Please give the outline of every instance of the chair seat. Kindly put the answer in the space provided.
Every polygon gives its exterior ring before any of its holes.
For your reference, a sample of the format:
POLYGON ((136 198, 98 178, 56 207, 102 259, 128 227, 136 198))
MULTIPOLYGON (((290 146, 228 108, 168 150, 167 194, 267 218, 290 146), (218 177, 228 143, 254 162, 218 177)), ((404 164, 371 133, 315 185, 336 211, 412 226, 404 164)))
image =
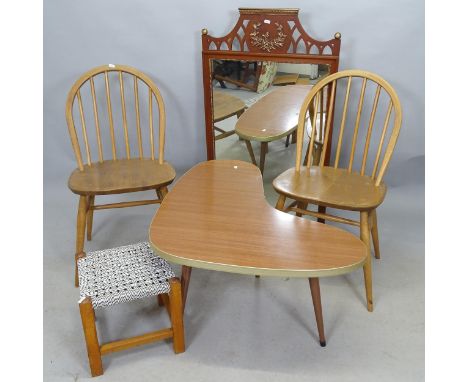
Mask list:
POLYGON ((102 307, 170 292, 169 279, 176 276, 167 261, 155 255, 147 242, 135 244, 88 253, 85 257, 78 259, 78 268, 80 292, 80 299, 90 297, 94 308, 102 307))
POLYGON ((115 194, 127 192, 142 191, 168 185, 173 181, 176 175, 175 171, 169 163, 165 162, 161 164, 155 159, 129 159, 109 160, 84 166, 84 170, 75 169, 70 176, 68 183, 69 188, 76 194, 85 195, 96 195, 115 194))
POLYGON ((348 210, 367 210, 375 208, 383 202, 387 187, 383 184, 375 187, 374 180, 368 176, 362 176, 358 173, 337 168, 313 166, 309 169, 303 166, 298 173, 294 168, 289 169, 274 179, 273 186, 277 192, 291 198, 309 202, 314 204, 348 210))

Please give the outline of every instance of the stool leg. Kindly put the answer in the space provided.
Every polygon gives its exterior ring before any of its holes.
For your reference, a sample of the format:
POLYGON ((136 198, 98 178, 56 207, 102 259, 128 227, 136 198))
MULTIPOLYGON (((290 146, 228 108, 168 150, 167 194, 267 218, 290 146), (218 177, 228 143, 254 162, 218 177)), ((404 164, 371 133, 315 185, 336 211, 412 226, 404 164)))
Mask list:
POLYGON ((95 323, 95 315, 91 300, 88 296, 79 305, 80 313, 84 332, 90 367, 92 376, 98 376, 103 374, 102 362, 99 343, 95 323))
POLYGON ((185 351, 184 327, 183 320, 182 293, 181 285, 180 281, 176 278, 169 279, 170 286, 169 299, 170 313, 170 317, 172 325, 173 335, 173 347, 175 354, 180 353, 185 351))
POLYGON ((187 297, 191 274, 192 268, 188 266, 182 266, 181 285, 182 283, 182 311, 184 312, 187 297))
POLYGON ((319 278, 309 278, 309 284, 312 296, 313 303, 315 314, 317 326, 319 334, 320 345, 323 347, 326 346, 326 342, 324 333, 324 329, 322 312, 321 299, 319 282, 319 278))
POLYGON ((78 287, 78 275, 77 262, 77 258, 83 251, 84 246, 85 228, 86 224, 87 204, 87 196, 82 195, 79 200, 79 204, 77 216, 76 240, 75 263, 75 286, 78 287))

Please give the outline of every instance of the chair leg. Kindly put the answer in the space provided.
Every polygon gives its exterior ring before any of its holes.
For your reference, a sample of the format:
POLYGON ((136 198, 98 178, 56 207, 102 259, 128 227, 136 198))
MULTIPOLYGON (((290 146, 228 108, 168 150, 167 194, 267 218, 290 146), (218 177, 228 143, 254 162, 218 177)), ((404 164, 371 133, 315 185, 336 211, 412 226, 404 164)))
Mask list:
POLYGON ((287 136, 285 144, 285 147, 288 147, 289 145, 290 138, 291 134, 287 135, 287 136))
POLYGON ((93 218, 93 212, 94 212, 93 208, 95 199, 95 195, 92 195, 88 197, 87 216, 87 221, 86 225, 87 229, 87 240, 90 241, 92 240, 92 236, 93 218))
POLYGON ((306 149, 306 155, 304 157, 303 166, 306 166, 308 161, 308 157, 309 149, 311 144, 311 140, 310 139, 306 149))
POLYGON ((88 297, 79 303, 79 307, 87 350, 92 377, 98 376, 103 374, 102 362, 99 343, 95 323, 95 313, 90 298, 88 297))
MULTIPOLYGON (((298 208, 305 210, 307 209, 308 205, 308 203, 304 202, 298 202, 298 208)), ((301 217, 303 216, 303 214, 299 212, 296 212, 296 216, 301 217)))
POLYGON ((372 237, 375 256, 376 259, 380 259, 379 239, 378 232, 377 216, 376 209, 373 209, 370 216, 371 218, 371 233, 372 237))
POLYGON ((169 299, 170 313, 170 317, 172 325, 173 335, 173 347, 175 354, 180 353, 185 351, 185 341, 184 332, 183 315, 182 296, 181 285, 180 281, 176 278, 169 279, 170 285, 169 299))
POLYGON ((317 326, 319 334, 319 340, 322 347, 326 346, 326 341, 325 339, 324 328, 322 310, 320 290, 319 279, 317 278, 309 278, 309 284, 311 292, 313 303, 315 314, 317 326))
POLYGON ((292 133, 291 144, 296 144, 297 142, 297 129, 292 133))
POLYGON ((262 174, 263 176, 265 162, 266 154, 268 151, 268 142, 261 142, 261 148, 260 161, 260 165, 259 167, 262 174))
POLYGON ((164 301, 162 295, 157 295, 158 306, 164 306, 164 301))
POLYGON ((161 194, 160 198, 163 200, 168 193, 168 189, 165 185, 163 188, 162 186, 159 190, 160 196, 161 194))
POLYGON ((360 237, 362 241, 363 241, 367 248, 367 258, 363 268, 364 270, 365 286, 366 292, 367 306, 367 310, 372 313, 373 309, 372 286, 372 268, 370 252, 370 244, 369 215, 367 211, 360 211, 360 237))
MULTIPOLYGON (((326 207, 324 206, 318 206, 318 212, 324 214, 326 213, 326 207)), ((325 224, 325 219, 319 218, 317 218, 317 222, 324 224, 325 224)))
POLYGON ((250 141, 246 139, 245 141, 247 149, 249 153, 252 162, 256 167, 257 165, 255 157, 252 146, 250 141))
POLYGON ((78 277, 77 259, 79 255, 83 252, 84 244, 84 240, 86 225, 87 203, 87 197, 83 195, 80 196, 77 216, 76 239, 75 262, 75 286, 77 287, 79 282, 78 277))
POLYGON ((282 194, 280 194, 276 204, 276 206, 275 208, 281 211, 285 210, 284 209, 285 202, 286 200, 286 196, 282 194))
POLYGON ((186 266, 182 266, 181 282, 182 290, 182 312, 184 312, 185 308, 188 291, 192 269, 192 267, 186 266))

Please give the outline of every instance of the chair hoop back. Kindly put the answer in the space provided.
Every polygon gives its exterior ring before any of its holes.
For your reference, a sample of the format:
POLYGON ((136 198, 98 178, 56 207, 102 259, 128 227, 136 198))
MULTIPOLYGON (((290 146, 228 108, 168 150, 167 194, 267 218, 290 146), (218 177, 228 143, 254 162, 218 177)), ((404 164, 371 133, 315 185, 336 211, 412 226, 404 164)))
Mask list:
POLYGON ((155 161, 155 141, 153 123, 153 98, 156 99, 159 115, 159 134, 158 138, 159 144, 158 160, 161 165, 164 161, 164 148, 166 120, 164 102, 159 90, 152 80, 146 75, 137 69, 127 66, 110 64, 91 69, 77 80, 69 91, 66 103, 66 119, 71 140, 76 159, 80 170, 84 169, 82 152, 73 114, 74 104, 78 101, 79 118, 81 122, 82 140, 85 149, 86 161, 87 166, 92 164, 90 135, 87 130, 85 112, 82 99, 82 90, 84 85, 89 83, 90 95, 92 102, 93 116, 96 133, 96 144, 98 151, 98 161, 103 163, 104 157, 98 103, 96 95, 95 79, 103 75, 106 95, 106 104, 109 132, 112 150, 112 159, 117 160, 116 137, 116 130, 114 124, 114 116, 112 111, 111 90, 109 78, 109 73, 114 72, 118 74, 120 97, 120 103, 126 158, 130 160, 131 154, 129 135, 129 122, 127 118, 127 110, 125 93, 124 76, 130 76, 133 80, 135 126, 138 143, 138 151, 140 159, 144 157, 142 137, 142 127, 140 123, 140 97, 139 84, 147 85, 148 91, 148 118, 151 159, 155 161))
POLYGON ((382 115, 383 123, 380 138, 375 141, 375 158, 371 176, 374 180, 376 185, 380 184, 394 150, 401 127, 402 117, 402 112, 399 99, 394 89, 388 82, 378 75, 370 72, 359 70, 346 70, 329 75, 317 83, 308 94, 302 105, 299 115, 296 156, 296 171, 299 171, 302 163, 302 156, 304 137, 307 122, 311 127, 311 141, 309 146, 306 165, 311 167, 311 156, 315 141, 319 137, 319 143, 323 146, 318 163, 322 167, 328 160, 327 155, 331 155, 331 150, 326 150, 332 144, 331 140, 334 117, 338 117, 337 96, 340 80, 344 80, 347 86, 339 88, 345 91, 338 138, 336 143, 334 164, 330 163, 330 166, 339 167, 342 150, 344 133, 349 117, 352 101, 350 96, 353 79, 358 78, 362 80, 357 104, 356 116, 352 133, 352 141, 347 168, 349 172, 353 171, 353 167, 361 122, 363 114, 369 110, 369 120, 366 131, 360 170, 361 175, 365 175, 368 156, 371 145, 372 135, 377 115, 382 115), (365 109, 366 89, 370 83, 374 83, 376 88, 371 108, 365 109), (379 100, 385 92, 389 100, 386 110, 379 108, 379 100), (393 126, 389 127, 392 113, 393 115, 393 126))

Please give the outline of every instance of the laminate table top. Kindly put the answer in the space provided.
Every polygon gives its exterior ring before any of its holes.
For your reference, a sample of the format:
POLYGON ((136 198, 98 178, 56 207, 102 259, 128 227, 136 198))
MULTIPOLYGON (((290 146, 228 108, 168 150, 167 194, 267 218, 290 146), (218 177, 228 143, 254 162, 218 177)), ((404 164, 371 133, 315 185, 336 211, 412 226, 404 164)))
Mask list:
POLYGON ((270 142, 286 136, 292 133, 297 127, 299 111, 306 96, 313 86, 310 85, 288 85, 279 87, 263 97, 244 112, 237 122, 235 128, 236 133, 241 137, 250 141, 270 142))
POLYGON ((215 160, 198 164, 181 177, 164 199, 149 228, 149 239, 154 250, 162 257, 172 262, 187 266, 243 274, 290 277, 319 277, 343 274, 362 267, 367 257, 366 247, 361 240, 347 231, 284 213, 270 206, 265 199, 261 174, 257 167, 247 162, 232 160, 215 160))

